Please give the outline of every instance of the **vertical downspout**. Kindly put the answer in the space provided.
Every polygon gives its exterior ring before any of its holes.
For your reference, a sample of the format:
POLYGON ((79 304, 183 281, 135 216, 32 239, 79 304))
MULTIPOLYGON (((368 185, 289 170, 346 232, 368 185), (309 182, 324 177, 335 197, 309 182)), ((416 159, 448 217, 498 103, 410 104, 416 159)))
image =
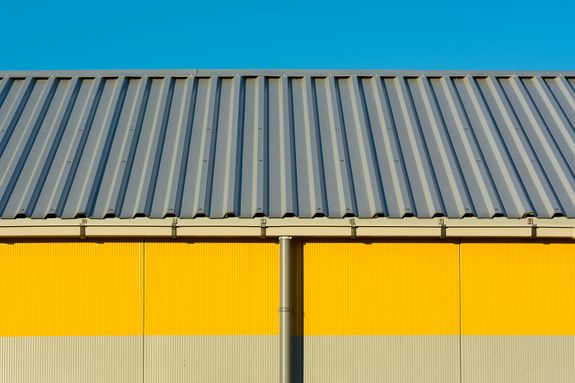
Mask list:
POLYGON ((280 306, 279 310, 280 318, 280 383, 291 383, 291 331, 290 282, 290 247, 291 237, 282 236, 279 238, 280 250, 280 306))

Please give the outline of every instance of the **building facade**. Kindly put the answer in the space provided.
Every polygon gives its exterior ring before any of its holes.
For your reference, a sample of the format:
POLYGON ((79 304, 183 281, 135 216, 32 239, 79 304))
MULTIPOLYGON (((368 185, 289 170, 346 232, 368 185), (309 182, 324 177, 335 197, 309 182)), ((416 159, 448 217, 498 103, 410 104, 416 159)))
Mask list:
POLYGON ((508 73, 333 71, 183 71, 0 72, 0 382, 19 382, 574 382, 575 374, 575 73, 508 73))

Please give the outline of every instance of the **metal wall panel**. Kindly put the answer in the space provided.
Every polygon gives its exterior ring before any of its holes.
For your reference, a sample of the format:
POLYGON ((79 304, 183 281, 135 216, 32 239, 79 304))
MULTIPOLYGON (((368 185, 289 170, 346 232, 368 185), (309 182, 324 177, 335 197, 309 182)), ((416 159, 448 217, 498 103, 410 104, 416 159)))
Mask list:
POLYGON ((462 334, 467 335, 546 335, 557 336, 566 335, 575 336, 575 243, 505 242, 494 243, 486 242, 465 242, 461 242, 461 254, 462 334))
POLYGON ((279 306, 279 250, 277 244, 270 242, 253 243, 249 242, 221 242, 217 243, 200 241, 195 243, 175 242, 146 242, 145 250, 145 335, 279 335, 279 327, 277 310, 279 306))
POLYGON ((563 383, 572 382, 575 378, 575 256, 573 243, 463 242, 461 246, 461 270, 462 376, 464 382, 554 382, 563 383))
POLYGON ((18 242, 0 244, 0 381, 8 383, 41 382, 141 382, 143 370, 143 254, 141 244, 124 242, 18 242))
POLYGON ((295 375, 303 377, 303 382, 380 382, 384 381, 403 382, 460 382, 459 263, 459 247, 456 243, 434 242, 381 242, 365 243, 348 242, 306 242, 303 247, 303 345, 296 346, 296 365, 301 366, 295 375))
POLYGON ((575 336, 515 335, 463 335, 462 340, 462 375, 464 383, 541 383, 545 382, 568 383, 575 381, 575 336))
POLYGON ((137 336, 142 334, 143 297, 141 269, 143 262, 140 243, 118 242, 17 242, 13 243, 0 243, 0 336, 137 336))
POLYGON ((278 375, 278 316, 279 296, 278 245, 271 242, 114 242, 40 242, 0 243, 0 380, 12 383, 46 381, 71 382, 85 381, 100 382, 121 382, 162 381, 187 382, 191 380, 209 381, 272 382, 278 375))
POLYGON ((110 72, 0 72, 0 217, 157 217, 292 216, 426 217, 575 216, 575 73, 485 73, 294 71, 192 71, 110 72))
MULTIPOLYGON (((575 257, 573 242, 539 242, 464 240, 461 244, 442 241, 310 241, 295 243, 293 256, 294 374, 297 382, 393 381, 398 382, 572 382, 575 377, 575 257)), ((270 382, 278 378, 278 313, 279 300, 278 245, 271 242, 235 241, 211 242, 20 242, 0 244, 0 381, 14 383, 45 381, 71 382, 204 381, 270 382)))
POLYGON ((160 335, 146 337, 144 383, 160 383, 164 382, 183 383, 193 382, 212 383, 230 382, 251 383, 272 383, 278 381, 279 373, 279 339, 277 335, 175 335, 165 336, 160 335))
POLYGON ((4 383, 76 383, 80 382, 101 383, 141 383, 143 375, 142 344, 142 336, 21 336, 19 337, 0 337, 0 381, 4 383))
POLYGON ((273 382, 279 375, 279 315, 279 249, 277 244, 270 242, 198 242, 191 243, 176 242, 147 242, 145 248, 145 309, 144 354, 145 382, 157 382, 273 382))
POLYGON ((459 335, 459 270, 458 247, 457 243, 441 242, 373 242, 369 243, 343 241, 339 242, 305 242, 303 249, 303 287, 304 335, 459 335))
POLYGON ((303 380, 295 380, 299 383, 349 383, 356 382, 377 383, 381 382, 414 383, 460 383, 459 344, 459 335, 453 335, 326 335, 316 336, 311 335, 304 338, 303 373, 303 380))

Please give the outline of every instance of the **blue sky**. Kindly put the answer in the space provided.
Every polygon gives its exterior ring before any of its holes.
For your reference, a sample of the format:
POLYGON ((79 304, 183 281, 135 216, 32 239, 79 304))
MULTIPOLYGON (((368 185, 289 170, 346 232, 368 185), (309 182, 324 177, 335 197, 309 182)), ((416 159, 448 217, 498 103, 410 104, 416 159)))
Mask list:
POLYGON ((198 2, 170 0, 164 1, 42 1, 8 0, 1 5, 0 32, 0 70, 57 69, 239 68, 441 69, 545 70, 575 69, 575 1, 505 1, 373 1, 367 0, 335 1, 208 1, 198 2))

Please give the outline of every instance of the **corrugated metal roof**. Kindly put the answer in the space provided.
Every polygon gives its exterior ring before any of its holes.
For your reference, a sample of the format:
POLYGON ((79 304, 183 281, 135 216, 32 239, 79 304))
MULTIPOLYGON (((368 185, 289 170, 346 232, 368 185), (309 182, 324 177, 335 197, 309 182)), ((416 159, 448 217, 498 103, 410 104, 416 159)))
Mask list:
POLYGON ((4 218, 33 217, 150 217, 299 216, 478 217, 575 216, 575 73, 488 73, 296 71, 190 71, 74 72, 0 72, 0 215, 4 218))

